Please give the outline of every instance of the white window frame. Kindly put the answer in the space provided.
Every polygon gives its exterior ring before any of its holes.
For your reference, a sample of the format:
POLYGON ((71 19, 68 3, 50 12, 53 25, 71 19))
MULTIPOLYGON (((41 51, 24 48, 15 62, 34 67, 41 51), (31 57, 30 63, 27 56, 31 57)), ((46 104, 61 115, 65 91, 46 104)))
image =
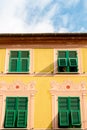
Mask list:
POLYGON ((6 53, 5 66, 5 73, 31 73, 29 74, 33 73, 33 49, 19 49, 16 48, 12 49, 6 49, 6 53), (9 61, 10 51, 29 51, 30 53, 30 59, 29 72, 9 72, 9 61))
POLYGON ((61 74, 59 73, 65 74, 63 73, 67 74, 66 73, 71 74, 78 73, 76 74, 81 73, 82 73, 82 69, 81 60, 81 54, 80 49, 74 48, 70 49, 72 48, 62 49, 63 48, 59 49, 61 48, 57 49, 54 49, 54 74, 61 74), (76 51, 77 52, 78 62, 78 72, 58 72, 58 67, 57 63, 58 51, 68 51, 66 50, 71 51, 76 51))

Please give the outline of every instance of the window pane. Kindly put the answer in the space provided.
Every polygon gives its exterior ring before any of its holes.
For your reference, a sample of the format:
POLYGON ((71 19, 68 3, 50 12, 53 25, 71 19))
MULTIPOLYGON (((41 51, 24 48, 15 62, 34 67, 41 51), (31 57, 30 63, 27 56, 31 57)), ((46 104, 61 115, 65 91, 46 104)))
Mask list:
POLYGON ((18 56, 18 51, 11 51, 11 53, 10 57, 13 58, 17 58, 18 56))
POLYGON ((21 58, 28 58, 29 56, 29 51, 21 51, 21 58))

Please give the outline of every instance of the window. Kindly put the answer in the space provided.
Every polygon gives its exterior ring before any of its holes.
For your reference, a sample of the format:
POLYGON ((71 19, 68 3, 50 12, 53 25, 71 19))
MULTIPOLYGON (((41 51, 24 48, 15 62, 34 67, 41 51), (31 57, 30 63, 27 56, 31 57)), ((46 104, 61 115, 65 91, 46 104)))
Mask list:
POLYGON ((7 128, 26 128, 27 126, 27 120, 28 106, 28 98, 26 97, 7 97, 6 100, 6 105, 5 118, 4 127, 7 128))
POLYGON ((19 72, 19 73, 22 72, 29 72, 30 60, 30 52, 28 51, 22 51, 24 50, 20 51, 12 50, 11 52, 10 50, 9 63, 9 72, 14 72, 12 73, 19 72))
POLYGON ((58 72, 78 72, 78 58, 77 51, 75 51, 73 50, 74 51, 69 50, 71 51, 65 50, 61 51, 63 50, 59 50, 57 53, 57 60, 58 72))
POLYGON ((81 126, 80 111, 80 101, 79 97, 58 97, 58 126, 61 128, 75 128, 73 127, 77 128, 80 128, 81 126))

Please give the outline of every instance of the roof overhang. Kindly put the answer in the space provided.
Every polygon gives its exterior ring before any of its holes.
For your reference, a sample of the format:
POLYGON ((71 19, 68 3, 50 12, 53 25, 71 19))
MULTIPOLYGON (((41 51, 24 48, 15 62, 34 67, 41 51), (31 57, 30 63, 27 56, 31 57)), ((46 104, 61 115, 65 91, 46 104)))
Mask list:
POLYGON ((87 47, 87 33, 31 33, 33 34, 27 33, 23 33, 17 34, 17 33, 15 34, 0 34, 0 48, 27 48, 25 47, 32 48, 56 48, 60 47, 62 48, 73 47, 71 48, 78 47, 76 48, 81 47, 87 47))

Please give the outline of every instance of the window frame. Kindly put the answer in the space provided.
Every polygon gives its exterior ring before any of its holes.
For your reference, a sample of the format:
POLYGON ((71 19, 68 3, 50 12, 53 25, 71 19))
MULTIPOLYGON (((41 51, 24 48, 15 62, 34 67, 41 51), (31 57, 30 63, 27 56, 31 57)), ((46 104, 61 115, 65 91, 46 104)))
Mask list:
POLYGON ((59 48, 60 49, 54 49, 54 74, 77 74, 82 72, 81 58, 81 56, 80 49, 76 48, 72 48, 71 50, 71 48, 67 48, 63 49, 59 48), (58 69, 58 65, 57 61, 58 57, 58 51, 76 51, 77 52, 78 66, 78 71, 76 72, 71 72, 65 71, 67 72, 59 72, 58 69))
POLYGON ((20 49, 14 48, 16 49, 6 49, 6 53, 5 66, 5 73, 12 74, 23 74, 24 73, 29 74, 33 73, 33 49, 20 49), (29 51, 29 59, 28 70, 30 71, 24 72, 11 72, 9 71, 10 57, 10 52, 12 51, 29 51))

